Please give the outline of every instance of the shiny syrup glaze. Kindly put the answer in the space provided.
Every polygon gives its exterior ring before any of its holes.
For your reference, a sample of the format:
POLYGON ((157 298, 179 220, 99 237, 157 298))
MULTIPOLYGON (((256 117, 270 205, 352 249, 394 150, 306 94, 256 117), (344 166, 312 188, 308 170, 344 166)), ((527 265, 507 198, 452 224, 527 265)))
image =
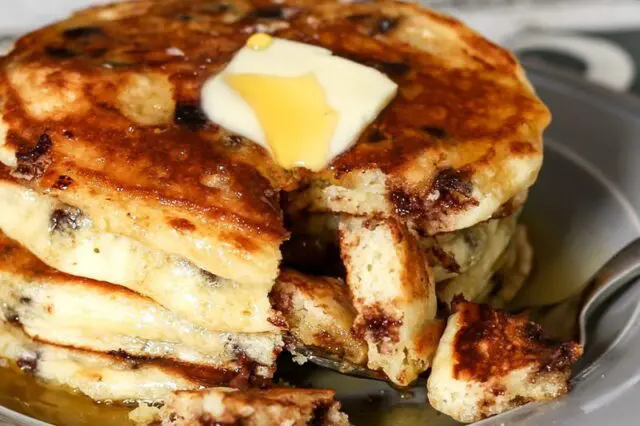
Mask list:
POLYGON ((10 409, 55 425, 74 426, 98 425, 105 426, 123 426, 131 424, 128 419, 128 413, 133 407, 114 404, 98 404, 87 397, 61 388, 46 385, 21 372, 14 366, 7 365, 0 368, 0 405, 10 409))

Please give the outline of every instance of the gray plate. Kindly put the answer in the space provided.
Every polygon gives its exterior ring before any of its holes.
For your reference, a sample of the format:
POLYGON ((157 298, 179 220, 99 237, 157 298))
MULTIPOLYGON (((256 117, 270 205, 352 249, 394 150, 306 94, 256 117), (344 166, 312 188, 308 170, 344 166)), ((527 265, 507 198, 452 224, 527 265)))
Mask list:
MULTIPOLYGON (((536 252, 536 267, 532 283, 516 302, 519 307, 558 304, 558 312, 567 307, 560 302, 578 292, 599 266, 618 249, 640 234, 640 166, 640 101, 625 95, 616 94, 576 79, 531 65, 529 74, 540 95, 553 111, 554 121, 547 134, 545 164, 538 182, 531 193, 524 217, 530 228, 536 252)), ((564 425, 597 426, 613 421, 617 425, 638 424, 640 389, 640 328, 639 315, 640 285, 619 296, 608 308, 597 326, 596 344, 586 356, 573 392, 563 399, 546 404, 535 404, 480 423, 484 425, 564 425)), ((416 389, 410 394, 400 394, 380 383, 346 377, 312 368, 304 368, 296 372, 297 382, 334 388, 356 424, 405 425, 427 424, 431 426, 453 424, 451 420, 425 406, 425 389, 416 389)), ((0 425, 5 415, 7 424, 41 425, 0 406, 0 425)), ((554 315, 552 311, 547 319, 558 329, 572 324, 568 315, 554 315)))

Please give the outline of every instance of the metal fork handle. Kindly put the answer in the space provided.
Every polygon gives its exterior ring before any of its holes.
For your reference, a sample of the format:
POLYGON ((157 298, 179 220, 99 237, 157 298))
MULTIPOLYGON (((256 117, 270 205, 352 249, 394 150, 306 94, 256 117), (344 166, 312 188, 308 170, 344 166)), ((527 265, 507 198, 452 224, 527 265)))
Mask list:
POLYGON ((615 293, 629 284, 636 278, 640 277, 640 238, 632 241, 618 252, 597 271, 584 293, 585 297, 585 301, 579 317, 580 335, 580 343, 584 345, 587 340, 586 332, 587 328, 587 322, 595 310, 596 310, 615 293))

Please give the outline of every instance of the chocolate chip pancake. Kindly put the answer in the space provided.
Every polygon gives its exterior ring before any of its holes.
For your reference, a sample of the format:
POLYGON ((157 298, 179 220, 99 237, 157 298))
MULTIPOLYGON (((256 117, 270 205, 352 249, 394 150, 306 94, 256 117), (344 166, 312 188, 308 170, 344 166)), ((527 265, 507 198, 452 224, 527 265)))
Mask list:
MULTIPOLYGON (((0 270, 7 278, 0 292, 4 322, 21 326, 30 339, 108 353, 117 347, 128 356, 164 358, 174 362, 221 366, 242 375, 247 363, 259 363, 254 375, 270 378, 283 335, 292 351, 300 347, 366 367, 398 386, 409 386, 438 363, 445 314, 461 293, 470 300, 505 304, 520 290, 531 268, 526 238, 516 231, 517 215, 543 163, 542 133, 551 118, 514 57, 454 19, 413 4, 390 0, 353 2, 297 0, 144 0, 92 7, 20 38, 7 56, 0 59, 0 230, 31 253, 21 253, 50 274, 33 280, 26 270, 0 270), (319 240, 334 246, 338 273, 316 270, 319 276, 305 276, 282 265, 281 247, 296 231, 313 227, 314 217, 331 219, 334 237, 323 232, 319 240), (123 317, 103 329, 84 325, 108 321, 102 309, 115 310, 121 304, 123 317), (150 310, 156 312, 155 322, 136 328, 150 310), (353 96, 348 85, 360 86, 353 96), (316 150, 327 158, 313 158, 316 150)), ((62 372, 58 381, 66 384, 74 374, 62 372)))
MULTIPOLYGON (((0 321, 20 328, 26 336, 39 342, 76 349, 78 354, 85 350, 88 357, 108 355, 139 361, 151 361, 176 369, 189 370, 195 376, 207 377, 210 385, 234 383, 238 386, 256 378, 259 382, 269 380, 275 371, 275 361, 282 348, 282 339, 279 333, 245 333, 215 332, 196 325, 155 303, 151 300, 123 287, 64 274, 47 266, 14 241, 0 233, 0 321)), ((0 357, 10 357, 10 351, 0 347, 0 357)))
POLYGON ((10 207, 0 209, 0 230, 13 239, 20 242, 28 250, 51 267, 68 274, 119 285, 150 298, 175 314, 209 330, 237 332, 277 332, 279 315, 271 310, 267 296, 272 284, 257 285, 249 283, 240 283, 217 276, 199 268, 185 259, 145 245, 133 238, 112 232, 101 231, 94 220, 87 216, 79 209, 63 203, 51 195, 40 193, 22 185, 19 180, 9 175, 5 167, 0 166, 0 204, 10 207), (229 315, 219 315, 224 311, 229 315))
POLYGON ((335 401, 335 391, 320 389, 301 389, 279 388, 243 391, 227 388, 213 388, 202 391, 182 391, 171 394, 166 403, 161 409, 143 405, 131 412, 129 418, 139 425, 188 426, 237 424, 249 426, 278 426, 289 425, 302 426, 306 425, 321 426, 350 426, 347 415, 340 411, 340 403, 335 401))
POLYGON ((542 159, 541 132, 549 120, 548 112, 533 92, 513 57, 452 19, 414 5, 386 1, 361 4, 298 1, 291 4, 170 0, 127 3, 93 8, 21 38, 0 66, 1 109, 0 158, 26 186, 48 193, 90 216, 102 230, 130 236, 145 244, 187 259, 208 272, 242 282, 262 284, 274 280, 280 256, 278 248, 287 235, 281 220, 279 192, 298 190, 288 196, 292 209, 326 210, 399 217, 430 233, 458 229, 488 218, 501 206, 533 183, 542 159), (337 54, 383 71, 399 85, 399 93, 352 149, 335 159, 327 169, 314 174, 302 169, 286 171, 277 166, 263 149, 208 122, 199 107, 200 90, 205 80, 224 66, 252 32, 267 31, 276 36, 322 46, 337 54))
POLYGON ((158 362, 136 360, 114 355, 89 352, 61 346, 44 343, 30 338, 17 326, 0 320, 0 351, 5 366, 5 359, 26 374, 29 374, 41 381, 67 390, 81 393, 96 401, 161 401, 174 389, 198 389, 202 386, 211 385, 206 379, 196 377, 193 370, 177 368, 158 362))

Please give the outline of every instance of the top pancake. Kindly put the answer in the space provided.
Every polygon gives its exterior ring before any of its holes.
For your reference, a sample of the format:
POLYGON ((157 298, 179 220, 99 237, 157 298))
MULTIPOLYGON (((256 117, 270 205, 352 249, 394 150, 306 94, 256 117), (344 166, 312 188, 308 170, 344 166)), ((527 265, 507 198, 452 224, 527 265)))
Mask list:
POLYGON ((125 3, 92 8, 21 38, 0 65, 0 158, 26 184, 79 208, 108 232, 120 233, 188 259, 209 272, 246 283, 274 280, 280 256, 278 246, 286 237, 279 200, 280 191, 296 191, 288 198, 295 209, 344 211, 349 213, 397 215, 430 233, 458 229, 488 218, 503 204, 534 182, 542 159, 541 132, 550 119, 547 110, 535 96, 513 57, 451 19, 413 5, 387 1, 357 4, 305 0, 276 5, 243 1, 168 0, 125 3), (380 69, 400 85, 398 95, 352 149, 336 159, 327 169, 314 175, 305 170, 286 171, 279 168, 262 148, 207 121, 199 109, 200 89, 206 79, 222 69, 251 33, 259 31, 325 47, 340 55, 380 69), (344 198, 333 197, 327 187, 345 187, 344 198), (368 198, 367 203, 354 202, 360 193, 368 198))

